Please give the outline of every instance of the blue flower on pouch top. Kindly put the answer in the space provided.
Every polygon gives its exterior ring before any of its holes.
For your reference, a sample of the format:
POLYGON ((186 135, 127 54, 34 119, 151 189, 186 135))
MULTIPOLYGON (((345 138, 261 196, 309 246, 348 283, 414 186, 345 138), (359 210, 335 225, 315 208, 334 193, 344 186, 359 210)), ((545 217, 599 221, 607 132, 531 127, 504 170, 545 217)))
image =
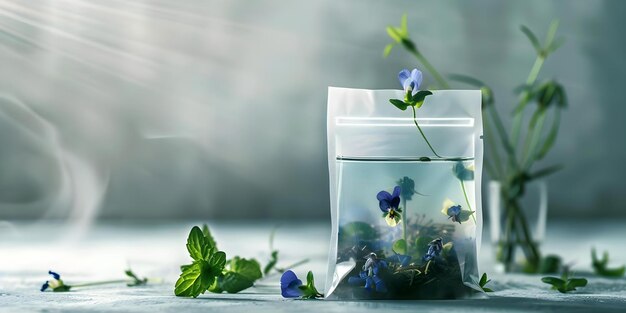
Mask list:
POLYGON ((424 103, 427 96, 433 95, 432 91, 424 90, 419 90, 420 85, 422 82, 423 76, 421 71, 416 68, 411 71, 404 69, 399 72, 398 77, 404 91, 404 99, 389 99, 389 102, 399 109, 403 111, 410 107, 413 114, 413 121, 422 138, 435 156, 441 158, 429 141, 419 125, 417 118, 417 111, 424 103))
POLYGON ((442 238, 437 238, 429 243, 427 253, 423 256, 424 261, 429 261, 434 259, 440 255, 443 249, 443 247, 442 238))
POLYGON ((403 209, 399 208, 400 200, 401 187, 397 185, 394 189, 392 194, 386 191, 381 191, 377 194, 377 198, 379 201, 379 208, 383 213, 383 217, 389 226, 395 227, 396 225, 400 223, 402 210, 403 209))
POLYGON ((404 100, 396 99, 390 99, 391 104, 404 111, 409 107, 419 108, 423 105, 425 97, 432 95, 432 92, 425 90, 418 90, 423 80, 423 75, 421 71, 417 69, 410 70, 404 69, 398 73, 398 78, 404 90, 404 100))
POLYGON ((441 212, 442 214, 447 216, 452 222, 460 224, 469 220, 470 216, 471 216, 476 212, 472 211, 463 209, 462 206, 455 203, 451 199, 446 199, 443 204, 441 212))
POLYGON ((404 90, 408 95, 409 91, 413 97, 418 91, 423 79, 423 75, 421 71, 417 69, 413 69, 412 71, 406 70, 408 69, 404 69, 399 72, 398 77, 400 83, 403 87, 404 90))
POLYGON ((380 271, 388 267, 387 261, 377 259, 377 255, 375 253, 371 253, 365 257, 366 261, 360 272, 358 276, 349 277, 348 282, 350 285, 364 286, 365 290, 371 292, 373 291, 383 293, 388 291, 384 282, 379 275, 380 271))
POLYGON ((61 276, 57 273, 49 270, 48 274, 52 276, 52 279, 51 279, 47 281, 41 286, 40 291, 43 292, 49 289, 50 289, 55 292, 60 292, 69 291, 71 287, 72 286, 66 285, 65 285, 61 279, 61 276))

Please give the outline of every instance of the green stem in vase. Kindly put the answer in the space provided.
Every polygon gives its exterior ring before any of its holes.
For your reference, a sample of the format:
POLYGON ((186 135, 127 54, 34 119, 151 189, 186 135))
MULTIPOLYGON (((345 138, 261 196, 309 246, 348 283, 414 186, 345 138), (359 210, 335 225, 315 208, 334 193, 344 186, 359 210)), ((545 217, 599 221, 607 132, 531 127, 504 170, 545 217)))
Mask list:
POLYGON ((516 211, 516 215, 520 224, 523 237, 522 243, 528 248, 525 253, 527 261, 532 265, 537 267, 540 260, 540 255, 539 250, 536 244, 533 240, 525 215, 521 211, 518 203, 516 199, 512 201, 512 205, 516 211))
MULTIPOLYGON (((530 101, 529 91, 523 91, 520 96, 520 101, 516 109, 516 113, 514 117, 510 141, 512 142, 513 147, 517 147, 519 139, 520 131, 522 123, 523 115, 523 110, 530 101)), ((545 59, 544 55, 538 54, 532 68, 526 81, 526 85, 529 86, 533 85, 536 81, 539 73, 544 63, 545 59)))

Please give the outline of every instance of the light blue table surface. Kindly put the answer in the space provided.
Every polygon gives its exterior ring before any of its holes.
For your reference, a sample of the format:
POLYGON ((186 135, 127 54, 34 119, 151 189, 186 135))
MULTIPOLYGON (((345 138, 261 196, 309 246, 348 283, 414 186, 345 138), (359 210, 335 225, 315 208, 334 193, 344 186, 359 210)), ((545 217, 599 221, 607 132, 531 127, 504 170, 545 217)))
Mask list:
MULTIPOLYGON (((500 312, 504 311, 537 312, 576 312, 605 311, 626 312, 626 279, 609 279, 596 277, 590 273, 590 250, 592 246, 611 251, 611 264, 626 264, 626 221, 561 221, 550 221, 543 251, 564 256, 566 262, 571 263, 578 276, 589 278, 589 286, 569 294, 559 294, 540 282, 540 276, 498 273, 494 271, 492 248, 486 231, 480 255, 480 271, 489 273, 494 282, 490 285, 496 292, 476 299, 417 301, 303 301, 283 299, 280 294, 277 275, 258 282, 256 286, 238 294, 205 294, 196 299, 179 298, 173 295, 173 286, 179 274, 178 266, 189 261, 185 246, 186 236, 193 223, 178 222, 164 223, 160 222, 124 223, 103 222, 89 227, 78 227, 64 224, 0 223, 0 312, 83 312, 87 311, 116 312, 350 312, 500 312), (143 287, 129 288, 122 284, 82 289, 66 293, 39 292, 40 283, 48 279, 47 271, 51 269, 59 271, 67 283, 123 278, 123 272, 130 265, 139 275, 158 278, 163 281, 143 287)), ((304 258, 311 260, 306 264, 294 269, 302 277, 309 269, 314 271, 319 289, 323 289, 326 269, 330 225, 322 222, 308 224, 288 222, 263 222, 256 224, 237 222, 209 222, 221 250, 232 256, 254 257, 265 263, 268 258, 268 238, 272 228, 279 224, 274 245, 280 252, 279 265, 285 266, 304 258)))

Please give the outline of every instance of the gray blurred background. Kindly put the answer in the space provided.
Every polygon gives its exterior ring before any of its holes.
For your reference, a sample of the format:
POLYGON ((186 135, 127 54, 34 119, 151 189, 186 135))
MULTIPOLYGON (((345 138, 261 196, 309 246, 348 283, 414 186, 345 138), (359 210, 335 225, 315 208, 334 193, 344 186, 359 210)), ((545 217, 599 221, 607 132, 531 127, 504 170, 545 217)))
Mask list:
POLYGON ((395 75, 402 68, 415 67, 414 60, 398 48, 387 59, 382 58, 383 47, 390 42, 384 27, 398 24, 402 13, 408 12, 410 32, 422 51, 442 72, 468 73, 493 85, 501 112, 510 112, 513 105, 512 89, 524 81, 534 60, 532 48, 518 27, 525 23, 542 38, 552 18, 561 19, 560 33, 568 41, 545 65, 542 78, 557 78, 567 89, 571 105, 563 115, 561 137, 544 164, 565 163, 567 169, 549 178, 551 217, 626 217, 624 206, 626 139, 626 108, 622 95, 626 78, 626 1, 499 1, 366 1, 362 0, 286 1, 115 0, 19 1, 3 0, 0 6, 0 219, 69 218, 88 220, 95 218, 135 219, 140 218, 329 218, 325 123, 327 86, 370 88, 399 88, 395 75))

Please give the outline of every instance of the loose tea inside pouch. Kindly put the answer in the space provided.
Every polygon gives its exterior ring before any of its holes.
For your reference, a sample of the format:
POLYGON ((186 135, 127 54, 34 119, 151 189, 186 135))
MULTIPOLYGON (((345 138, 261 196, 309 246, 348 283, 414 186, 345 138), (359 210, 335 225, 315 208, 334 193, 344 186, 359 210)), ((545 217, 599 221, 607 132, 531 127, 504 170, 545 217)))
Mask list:
POLYGON ((448 90, 434 91, 417 107, 404 107, 390 103, 390 99, 402 99, 406 96, 402 90, 367 90, 330 87, 328 95, 328 160, 329 164, 332 226, 331 245, 325 295, 331 299, 413 299, 460 298, 479 290, 477 260, 482 223, 480 190, 482 158, 481 92, 473 90, 448 90))

